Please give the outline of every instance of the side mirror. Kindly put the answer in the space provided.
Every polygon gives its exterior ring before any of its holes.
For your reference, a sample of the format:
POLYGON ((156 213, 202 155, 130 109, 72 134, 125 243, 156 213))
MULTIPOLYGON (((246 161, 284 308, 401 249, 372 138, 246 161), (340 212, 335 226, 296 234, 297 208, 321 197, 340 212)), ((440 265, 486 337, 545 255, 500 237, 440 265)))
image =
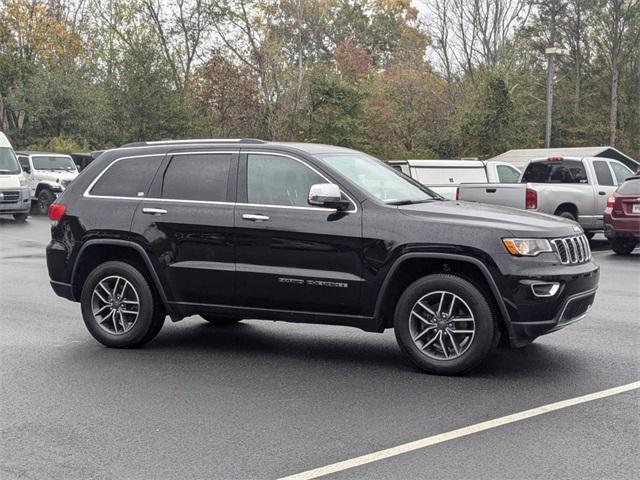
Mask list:
POLYGON ((31 173, 31 170, 29 166, 22 166, 22 169, 24 173, 29 174, 31 173))
POLYGON ((327 183, 322 184, 316 184, 311 186, 308 197, 308 204, 318 206, 329 208, 334 208, 338 210, 344 210, 348 208, 351 203, 347 200, 343 199, 338 185, 327 183))

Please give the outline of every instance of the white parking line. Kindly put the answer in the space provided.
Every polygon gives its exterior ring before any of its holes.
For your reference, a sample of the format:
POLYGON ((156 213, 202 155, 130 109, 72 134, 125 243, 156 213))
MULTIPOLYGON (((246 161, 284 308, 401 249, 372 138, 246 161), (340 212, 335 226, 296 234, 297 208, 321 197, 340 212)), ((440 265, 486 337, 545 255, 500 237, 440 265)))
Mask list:
POLYGON ((418 440, 332 464, 281 478, 278 480, 309 480, 360 466, 413 451, 447 441, 523 420, 569 407, 633 390, 640 389, 640 381, 639 381, 570 399, 549 404, 498 418, 418 440))

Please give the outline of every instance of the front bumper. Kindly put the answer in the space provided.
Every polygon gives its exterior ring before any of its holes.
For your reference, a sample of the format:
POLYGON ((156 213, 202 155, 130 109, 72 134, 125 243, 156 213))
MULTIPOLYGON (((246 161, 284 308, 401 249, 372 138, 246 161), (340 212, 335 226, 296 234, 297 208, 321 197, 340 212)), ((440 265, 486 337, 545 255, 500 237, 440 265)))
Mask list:
POLYGON ((599 282, 599 268, 592 260, 579 265, 560 265, 529 268, 523 268, 503 277, 500 289, 509 317, 508 333, 511 344, 515 346, 527 342, 532 338, 555 331, 583 319, 594 301, 599 282), (557 285, 552 296, 537 296, 531 285, 557 285))
POLYGON ((0 190, 0 214, 28 213, 31 207, 31 201, 29 188, 24 187, 19 188, 5 189, 0 190))

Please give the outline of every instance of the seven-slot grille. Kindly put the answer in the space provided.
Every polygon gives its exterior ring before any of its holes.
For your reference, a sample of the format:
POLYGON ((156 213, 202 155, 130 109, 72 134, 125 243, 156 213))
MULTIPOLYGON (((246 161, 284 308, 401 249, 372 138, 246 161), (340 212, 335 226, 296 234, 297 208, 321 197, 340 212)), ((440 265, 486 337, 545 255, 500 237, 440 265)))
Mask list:
POLYGON ((591 253, 588 241, 585 234, 580 235, 555 239, 551 240, 557 254, 562 264, 577 264, 587 262, 591 257, 591 253))
POLYGON ((1 191, 2 195, 0 195, 0 203, 14 203, 19 201, 20 197, 20 192, 18 191, 1 191))

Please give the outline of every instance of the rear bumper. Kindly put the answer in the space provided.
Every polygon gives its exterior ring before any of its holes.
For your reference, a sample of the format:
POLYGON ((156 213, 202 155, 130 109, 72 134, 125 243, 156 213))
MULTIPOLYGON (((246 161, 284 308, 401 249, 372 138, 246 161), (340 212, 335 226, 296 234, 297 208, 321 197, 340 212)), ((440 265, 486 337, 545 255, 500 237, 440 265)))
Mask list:
POLYGON ((640 238, 640 219, 632 219, 632 222, 626 221, 622 222, 608 223, 604 223, 604 234, 607 239, 623 238, 640 238))

